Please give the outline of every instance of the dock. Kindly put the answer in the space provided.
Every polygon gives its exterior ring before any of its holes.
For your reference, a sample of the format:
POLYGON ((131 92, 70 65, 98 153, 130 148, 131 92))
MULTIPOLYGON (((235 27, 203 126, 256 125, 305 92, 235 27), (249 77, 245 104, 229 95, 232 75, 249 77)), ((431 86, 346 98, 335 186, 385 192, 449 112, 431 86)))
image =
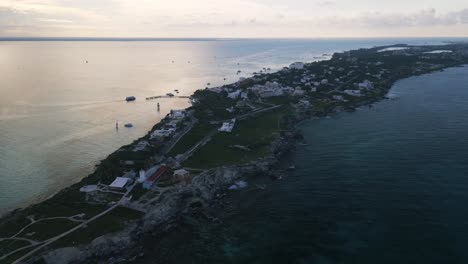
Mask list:
POLYGON ((146 97, 146 100, 151 100, 163 98, 190 98, 190 96, 179 96, 173 95, 175 96, 162 95, 158 95, 160 96, 156 96, 146 97))

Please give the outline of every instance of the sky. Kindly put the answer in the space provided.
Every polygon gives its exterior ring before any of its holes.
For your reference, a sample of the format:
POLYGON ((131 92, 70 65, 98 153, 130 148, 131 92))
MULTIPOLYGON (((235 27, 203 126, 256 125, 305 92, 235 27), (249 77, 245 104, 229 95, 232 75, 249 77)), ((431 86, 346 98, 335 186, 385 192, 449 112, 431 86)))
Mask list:
POLYGON ((163 0, 0 0, 0 37, 143 37, 166 38, 304 38, 353 37, 468 37, 468 0, 462 0, 328 0, 163 0))

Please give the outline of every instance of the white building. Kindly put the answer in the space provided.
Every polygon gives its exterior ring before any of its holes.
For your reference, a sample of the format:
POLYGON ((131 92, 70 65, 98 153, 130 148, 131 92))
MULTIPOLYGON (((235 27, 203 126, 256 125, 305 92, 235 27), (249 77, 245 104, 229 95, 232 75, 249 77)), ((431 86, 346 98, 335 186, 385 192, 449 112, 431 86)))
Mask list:
POLYGON ((358 87, 361 89, 367 89, 369 90, 374 88, 374 87, 373 83, 368 80, 367 80, 363 81, 364 82, 358 84, 358 87))
POLYGON ((175 129, 171 128, 172 129, 162 129, 156 130, 151 134, 150 138, 153 139, 159 137, 166 137, 171 136, 174 132, 175 134, 175 129))
POLYGON ((323 79, 323 81, 322 79, 320 83, 323 84, 328 84, 328 79, 323 79))
POLYGON ((294 96, 301 96, 305 95, 305 91, 300 88, 296 88, 294 92, 293 93, 294 96))
POLYGON ((129 178, 121 177, 116 177, 115 180, 108 186, 112 189, 119 190, 123 190, 128 183, 130 183, 130 179, 129 178))
POLYGON ((279 96, 282 96, 284 94, 282 89, 264 89, 259 92, 259 96, 263 98, 279 96))
POLYGON ((310 102, 307 100, 300 100, 299 103, 300 106, 303 107, 308 108, 310 106, 310 102))
POLYGON ((302 62, 294 62, 296 63, 292 63, 289 67, 291 69, 301 70, 304 69, 304 63, 302 62))
POLYGON ((241 94, 242 91, 241 90, 237 90, 231 93, 228 93, 228 97, 235 100, 236 99, 238 99, 241 94))
POLYGON ((228 122, 224 122, 221 127, 221 128, 218 129, 218 131, 225 132, 230 132, 228 133, 232 132, 233 129, 235 124, 236 119, 232 119, 232 120, 228 122))
POLYGON ((362 96, 361 91, 362 90, 344 90, 344 93, 349 95, 352 96, 362 96))
POLYGON ((170 115, 171 118, 176 119, 182 119, 186 117, 186 110, 171 110, 170 115))
POLYGON ((242 92, 241 95, 241 99, 248 99, 248 93, 246 92, 242 92))
POLYGON ((334 94, 333 99, 339 101, 344 101, 344 97, 340 95, 335 95, 334 94))

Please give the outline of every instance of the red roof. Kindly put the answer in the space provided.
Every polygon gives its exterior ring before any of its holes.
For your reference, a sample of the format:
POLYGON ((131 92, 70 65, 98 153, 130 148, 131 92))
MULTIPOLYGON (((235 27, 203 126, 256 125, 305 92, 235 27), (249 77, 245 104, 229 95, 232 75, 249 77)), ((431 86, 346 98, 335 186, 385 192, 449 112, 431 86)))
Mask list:
POLYGON ((164 174, 168 169, 168 167, 167 166, 163 166, 161 167, 152 175, 147 179, 147 181, 152 182, 156 181, 156 180, 164 174))

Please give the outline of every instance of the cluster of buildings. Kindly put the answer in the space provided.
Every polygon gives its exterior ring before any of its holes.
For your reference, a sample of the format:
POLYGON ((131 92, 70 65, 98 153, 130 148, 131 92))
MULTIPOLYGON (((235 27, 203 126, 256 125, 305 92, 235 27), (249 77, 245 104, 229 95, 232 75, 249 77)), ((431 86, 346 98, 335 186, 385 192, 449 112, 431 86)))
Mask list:
POLYGON ((302 96, 306 93, 305 92, 299 85, 295 88, 294 88, 287 86, 283 86, 278 83, 279 82, 274 81, 272 82, 268 81, 263 85, 258 85, 258 84, 248 88, 248 90, 252 92, 256 95, 261 98, 266 98, 270 97, 290 95, 295 96, 302 96))
POLYGON ((150 139, 165 138, 173 136, 177 130, 177 128, 179 125, 187 115, 187 111, 185 110, 171 110, 167 120, 162 124, 162 127, 153 131, 150 136, 150 139))
POLYGON ((139 170, 139 177, 138 182, 142 184, 143 188, 148 190, 152 188, 161 178, 167 175, 172 173, 172 179, 177 182, 190 183, 191 179, 189 170, 181 169, 173 170, 167 165, 163 164, 161 165, 157 165, 152 167, 147 170, 139 170))

